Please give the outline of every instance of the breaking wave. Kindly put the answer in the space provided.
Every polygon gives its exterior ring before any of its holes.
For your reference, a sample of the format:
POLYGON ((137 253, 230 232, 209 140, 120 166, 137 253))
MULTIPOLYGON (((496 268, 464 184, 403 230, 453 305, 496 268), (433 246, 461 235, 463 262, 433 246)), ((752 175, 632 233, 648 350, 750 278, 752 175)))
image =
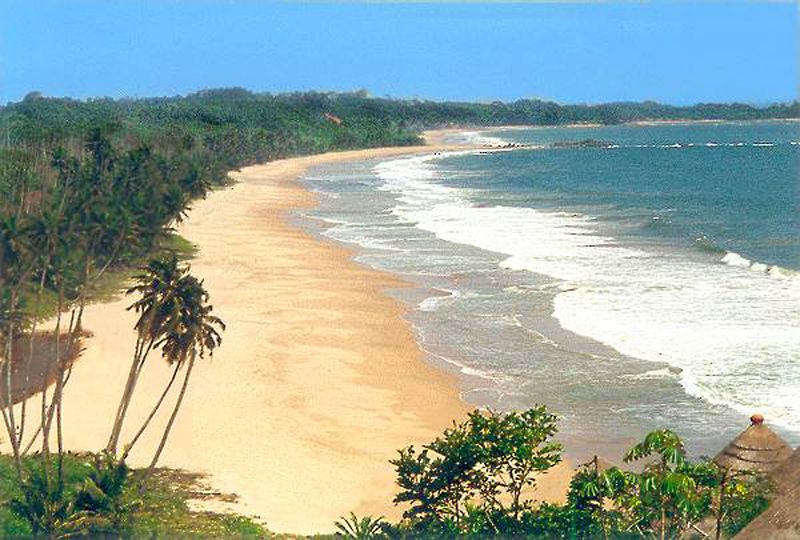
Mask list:
POLYGON ((769 415, 772 422, 797 430, 800 425, 800 327, 800 286, 791 271, 751 261, 736 253, 715 251, 717 258, 693 256, 678 250, 655 251, 624 244, 607 233, 591 215, 516 207, 471 204, 466 190, 442 185, 439 181, 438 156, 415 156, 386 161, 373 169, 383 183, 381 189, 393 192, 398 204, 391 210, 400 220, 432 233, 442 240, 472 246, 504 255, 503 268, 543 274, 561 280, 563 287, 554 300, 554 316, 564 328, 612 346, 625 355, 670 365, 673 370, 646 375, 678 377, 688 394, 749 414, 757 410, 769 415))

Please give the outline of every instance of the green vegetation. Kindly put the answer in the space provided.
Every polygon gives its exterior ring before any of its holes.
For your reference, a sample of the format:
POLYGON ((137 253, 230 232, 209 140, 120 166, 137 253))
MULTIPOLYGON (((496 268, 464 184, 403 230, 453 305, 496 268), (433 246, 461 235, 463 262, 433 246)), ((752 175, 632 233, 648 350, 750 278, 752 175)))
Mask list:
POLYGON ((471 412, 466 422, 454 426, 419 452, 412 447, 400 450, 398 459, 392 461, 397 471, 397 483, 401 489, 395 499, 395 503, 409 503, 410 507, 403 517, 416 527, 428 528, 441 526, 454 531, 474 528, 476 520, 496 533, 497 521, 518 520, 523 512, 530 510, 530 504, 522 497, 523 491, 534 486, 537 473, 546 471, 560 461, 560 445, 549 440, 556 432, 554 416, 548 414, 543 406, 520 413, 514 412, 506 414, 471 412))
POLYGON ((337 523, 340 532, 351 538, 427 538, 507 536, 518 538, 682 538, 702 522, 713 524, 717 538, 732 536, 768 506, 770 485, 758 475, 732 475, 711 461, 688 462, 681 439, 669 430, 655 430, 626 454, 624 462, 645 462, 639 473, 600 465, 596 458, 573 475, 566 504, 536 502, 535 479, 560 461, 561 446, 552 440, 556 432, 556 420, 543 406, 520 412, 473 411, 464 423, 456 425, 419 451, 411 447, 400 450, 398 459, 394 460, 399 490, 394 503, 408 505, 400 522, 395 524, 353 515, 337 523))
MULTIPOLYGON (((137 488, 142 476, 142 471, 129 471, 126 467, 110 466, 95 456, 67 454, 64 461, 64 488, 62 494, 51 494, 51 508, 61 507, 62 511, 50 512, 52 524, 39 527, 40 531, 49 529, 54 536, 85 534, 97 535, 108 534, 141 537, 201 536, 206 537, 267 537, 267 533, 262 527, 248 519, 236 515, 191 511, 186 503, 194 488, 193 479, 177 472, 157 471, 149 482, 149 490, 142 496, 137 488)), ((8 456, 0 456, 0 537, 30 536, 33 532, 30 521, 25 517, 36 505, 27 502, 38 493, 47 493, 43 487, 27 489, 28 501, 16 477, 13 460, 8 456)), ((32 456, 25 459, 25 466, 37 470, 36 458, 32 456)), ((38 510, 37 515, 46 514, 38 510)))
MULTIPOLYGON (((47 385, 40 382, 41 404, 37 427, 25 445, 25 420, 36 422, 36 415, 26 408, 31 380, 24 380, 22 395, 14 395, 12 366, 22 364, 29 376, 33 359, 36 319, 14 303, 15 292, 28 284, 19 278, 27 254, 24 244, 5 229, 4 256, 13 263, 5 267, 5 276, 17 277, 10 287, 8 309, 4 314, 4 403, 23 402, 20 411, 8 405, 2 408, 3 419, 13 452, 11 458, 2 457, 13 465, 13 480, 0 491, 7 494, 3 505, 10 512, 3 527, 15 534, 62 536, 124 531, 129 527, 159 524, 151 509, 158 508, 146 494, 157 482, 151 482, 159 458, 166 444, 184 398, 196 360, 210 356, 220 344, 224 323, 213 315, 208 295, 201 282, 180 265, 176 257, 152 260, 127 293, 140 297, 129 307, 139 314, 135 327, 138 333, 130 374, 122 395, 107 447, 103 453, 95 455, 89 467, 64 451, 61 410, 65 388, 69 379, 70 359, 69 350, 79 347, 84 295, 72 309, 68 333, 60 331, 65 294, 63 285, 58 287, 59 307, 56 326, 55 356, 47 359, 48 366, 55 366, 55 389, 48 399, 47 385), (151 412, 119 456, 117 449, 126 412, 149 353, 159 349, 162 357, 174 368, 151 412), (146 429, 168 395, 182 369, 184 376, 175 404, 148 468, 132 476, 125 462, 129 452, 146 429), (13 343, 26 339, 31 343, 27 357, 13 343), (35 454, 28 453, 39 440, 42 448, 35 454), (56 444, 55 454, 51 446, 54 435, 56 444), (67 345, 62 355, 61 344, 67 345)), ((37 256, 47 261, 37 272, 53 271, 58 284, 68 276, 56 262, 63 254, 47 249, 37 256)), ((228 518, 221 525, 211 518, 210 526, 257 527, 246 520, 228 518)), ((84 272, 79 291, 98 281, 88 271, 84 272)), ((172 503, 173 511, 181 510, 172 503)))
POLYGON ((207 147, 196 147, 187 137, 167 138, 167 129, 141 130, 141 138, 127 131, 110 116, 94 116, 90 106, 59 127, 53 101, 43 100, 21 115, 2 113, 6 132, 5 145, 0 147, 0 408, 9 445, 18 495, 8 499, 7 508, 36 535, 61 535, 95 530, 100 524, 110 530, 122 527, 122 516, 133 512, 122 497, 131 490, 125 458, 172 390, 178 395, 148 469, 139 473, 136 491, 146 498, 160 456, 179 412, 196 360, 211 355, 220 342, 224 324, 214 316, 202 283, 179 264, 178 257, 185 257, 194 248, 173 233, 194 199, 204 197, 213 186, 225 183, 227 166, 207 147), (131 307, 141 316, 135 327, 139 334, 128 383, 124 389, 106 450, 78 485, 69 475, 69 457, 64 448, 64 429, 61 412, 73 362, 81 350, 83 311, 87 302, 118 293, 122 281, 135 280, 129 293, 139 296, 131 307), (118 454, 119 432, 147 357, 154 350, 174 368, 161 396, 138 396, 152 401, 152 412, 118 454), (50 338, 36 329, 45 317, 56 317, 55 329, 50 338), (132 277, 130 268, 155 255, 142 274, 132 277))
POLYGON ((81 101, 64 98, 45 98, 34 91, 22 101, 0 108, 0 135, 12 144, 22 141, 55 141, 83 135, 96 126, 104 126, 120 134, 120 139, 137 139, 157 148, 202 148, 213 154, 230 169, 249 163, 330 150, 418 143, 416 132, 422 129, 455 125, 485 126, 504 125, 552 125, 576 123, 614 124, 643 120, 745 120, 800 117, 799 102, 759 107, 742 104, 703 104, 679 107, 650 102, 636 103, 627 102, 592 105, 560 105, 552 102, 525 99, 509 103, 468 103, 372 98, 364 91, 349 93, 326 93, 314 92, 273 95, 233 88, 202 91, 182 97, 114 100, 103 98, 81 101))
POLYGON ((379 536, 384 528, 388 526, 383 517, 375 518, 367 516, 359 518, 352 511, 349 516, 343 517, 335 523, 338 534, 350 538, 361 540, 372 538, 379 536))

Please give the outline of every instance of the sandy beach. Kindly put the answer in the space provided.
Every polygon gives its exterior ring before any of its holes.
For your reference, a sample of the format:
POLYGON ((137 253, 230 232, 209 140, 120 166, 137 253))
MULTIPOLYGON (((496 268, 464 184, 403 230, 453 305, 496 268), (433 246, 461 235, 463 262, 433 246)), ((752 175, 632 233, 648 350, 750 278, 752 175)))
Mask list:
MULTIPOLYGON (((315 205, 315 197, 296 180, 308 167, 325 163, 464 147, 432 146, 380 149, 335 153, 276 161, 230 174, 237 182, 196 203, 179 232, 199 248, 191 271, 204 280, 216 312, 228 325, 221 348, 213 358, 198 364, 184 405, 160 464, 204 473, 215 490, 238 495, 238 503, 227 508, 261 518, 272 531, 300 533, 330 532, 336 519, 349 512, 399 518, 401 511, 393 505, 394 471, 388 462, 400 447, 427 442, 470 409, 459 397, 458 379, 427 364, 402 316, 404 307, 385 293, 385 289, 407 286, 395 277, 356 264, 349 250, 319 239, 287 222, 289 211, 315 205)), ((92 333, 83 356, 76 364, 65 397, 65 430, 68 449, 96 451, 105 445, 135 342, 133 314, 125 310, 131 299, 124 298, 87 307, 84 326, 92 333)), ((168 378, 169 369, 157 355, 152 355, 134 397, 124 442, 145 417, 168 378)), ((146 466, 166 418, 163 414, 135 449, 129 462, 135 466, 146 466)), ((546 477, 536 498, 559 499, 569 481, 569 467, 564 465, 546 477)), ((444 132, 429 135, 428 142, 439 142, 444 132)))

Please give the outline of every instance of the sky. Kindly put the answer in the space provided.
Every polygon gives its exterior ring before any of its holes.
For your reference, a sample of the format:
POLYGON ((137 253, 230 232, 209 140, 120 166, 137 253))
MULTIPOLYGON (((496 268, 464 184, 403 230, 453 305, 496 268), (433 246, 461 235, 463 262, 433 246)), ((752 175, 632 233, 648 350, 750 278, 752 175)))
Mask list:
POLYGON ((96 0, 0 0, 0 103, 18 100, 33 89, 49 96, 94 97, 140 97, 184 94, 201 89, 238 86, 261 92, 368 89, 372 95, 447 100, 508 100, 539 97, 565 103, 591 103, 626 100, 653 100, 674 104, 739 101, 758 105, 798 98, 798 8, 795 2, 662 1, 613 3, 493 3, 269 2, 253 0, 200 1, 96 0))

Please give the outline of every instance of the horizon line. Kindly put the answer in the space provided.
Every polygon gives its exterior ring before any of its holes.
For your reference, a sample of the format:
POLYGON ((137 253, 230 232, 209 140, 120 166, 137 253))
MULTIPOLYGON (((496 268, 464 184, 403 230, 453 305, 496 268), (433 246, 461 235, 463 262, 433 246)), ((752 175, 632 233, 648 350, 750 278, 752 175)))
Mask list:
MULTIPOLYGON (((693 107, 703 105, 743 105, 755 108, 765 108, 784 105, 790 106, 800 101, 798 96, 788 100, 750 101, 698 101, 687 104, 676 104, 653 99, 623 100, 613 100, 597 102, 563 102, 555 99, 543 97, 519 97, 512 99, 459 99, 412 96, 373 95, 368 89, 362 88, 346 90, 317 90, 313 89, 273 91, 267 90, 254 90, 241 86, 209 87, 170 95, 145 95, 141 96, 125 95, 116 96, 106 95, 97 95, 78 97, 67 95, 50 95, 38 90, 30 90, 17 100, 7 99, 0 107, 5 107, 23 102, 33 94, 38 94, 41 99, 67 99, 86 102, 96 100, 128 101, 184 98, 205 92, 232 90, 243 90, 255 96, 279 96, 295 94, 305 94, 352 95, 361 94, 364 99, 383 99, 393 101, 417 101, 441 103, 460 103, 486 105, 494 103, 510 104, 521 101, 536 101, 555 104, 559 106, 598 106, 620 104, 638 104, 651 103, 663 106, 680 108, 693 107)), ((359 2, 366 0, 353 0, 359 2)))

